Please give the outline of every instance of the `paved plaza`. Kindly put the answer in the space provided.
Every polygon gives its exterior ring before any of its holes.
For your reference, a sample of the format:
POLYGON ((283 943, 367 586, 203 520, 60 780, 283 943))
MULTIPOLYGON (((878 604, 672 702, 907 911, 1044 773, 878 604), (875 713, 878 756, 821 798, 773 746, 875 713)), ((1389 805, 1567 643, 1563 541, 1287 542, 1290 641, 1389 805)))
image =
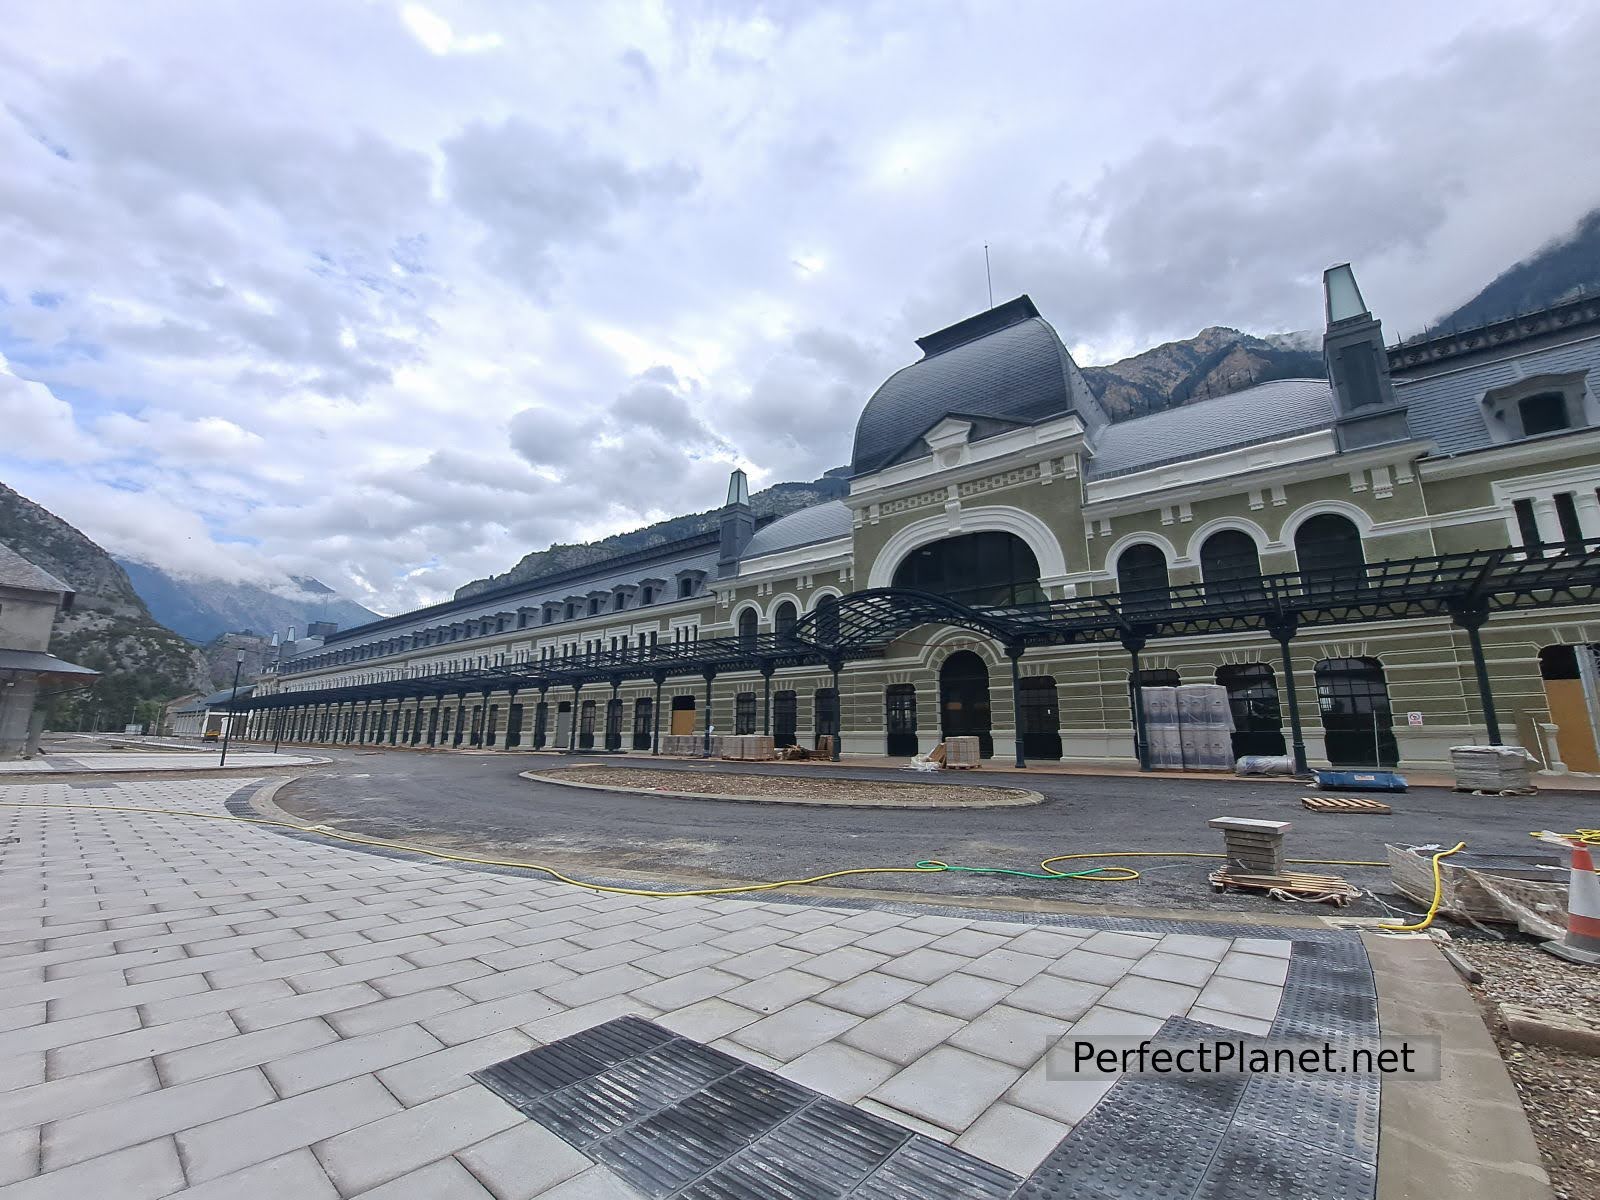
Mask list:
POLYGON ((722 898, 645 898, 608 894, 518 875, 379 855, 234 821, 115 811, 135 807, 243 816, 257 780, 207 779, 15 783, 0 791, 0 1177, 8 1197, 494 1197, 499 1200, 636 1196, 622 1181, 475 1081, 468 1073, 630 1013, 1025 1177, 1081 1122, 1112 1084, 1046 1078, 1045 1049, 1068 1030, 1148 1035, 1174 1015, 1241 1032, 1266 1033, 1279 1009, 1295 943, 1264 928, 1259 937, 1180 932, 1175 922, 1070 924, 722 898))

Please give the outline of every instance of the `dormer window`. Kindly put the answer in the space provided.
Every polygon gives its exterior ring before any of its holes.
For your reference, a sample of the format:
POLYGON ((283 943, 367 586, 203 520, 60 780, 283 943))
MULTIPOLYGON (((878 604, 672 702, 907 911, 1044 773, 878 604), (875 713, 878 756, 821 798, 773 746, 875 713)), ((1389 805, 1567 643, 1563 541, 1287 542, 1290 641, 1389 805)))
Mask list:
POLYGON ((679 580, 679 599, 689 598, 693 596, 695 587, 695 581, 691 578, 683 578, 679 580))
POLYGON ((1572 428, 1565 395, 1560 392, 1550 391, 1523 397, 1516 402, 1521 421, 1523 436, 1533 436, 1572 428))

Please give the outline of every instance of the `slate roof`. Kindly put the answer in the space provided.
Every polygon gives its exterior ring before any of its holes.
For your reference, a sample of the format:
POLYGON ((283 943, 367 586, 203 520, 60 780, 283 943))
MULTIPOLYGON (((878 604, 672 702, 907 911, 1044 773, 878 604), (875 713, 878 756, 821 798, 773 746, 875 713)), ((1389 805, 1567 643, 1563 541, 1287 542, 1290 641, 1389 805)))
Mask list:
POLYGON ((23 590, 31 590, 60 593, 70 596, 74 593, 74 588, 31 562, 5 544, 0 542, 0 586, 23 590))
MULTIPOLYGON (((191 701, 173 711, 180 713, 192 713, 218 709, 226 709, 233 694, 231 687, 191 701)), ((238 691, 238 698, 242 700, 251 695, 255 685, 241 685, 238 691)))
POLYGON ((925 357, 893 374, 868 400, 856 427, 852 466, 854 475, 867 474, 899 461, 921 457, 929 452, 919 438, 947 415, 974 420, 974 439, 1075 411, 1090 429, 1105 423, 1102 410, 1053 328, 1041 318, 1031 299, 1025 295, 918 340, 925 357))
POLYGON ((1088 478, 1107 478, 1333 426, 1336 412, 1332 390, 1327 380, 1277 380, 1264 383, 1227 395, 1107 425, 1091 440, 1094 455, 1087 468, 1088 478))
POLYGON ((1573 344, 1535 349, 1522 354, 1507 353, 1502 357, 1471 362, 1427 374, 1415 373, 1394 377, 1397 399, 1408 405, 1408 420, 1415 436, 1434 440, 1441 456, 1485 448, 1494 444, 1483 415, 1482 397, 1486 392, 1537 375, 1587 372, 1587 387, 1591 396, 1600 396, 1600 340, 1591 337, 1573 344))
POLYGON ((741 557, 745 560, 764 555, 848 536, 853 526, 849 508, 841 500, 831 500, 796 511, 768 524, 756 532, 747 544, 741 557))

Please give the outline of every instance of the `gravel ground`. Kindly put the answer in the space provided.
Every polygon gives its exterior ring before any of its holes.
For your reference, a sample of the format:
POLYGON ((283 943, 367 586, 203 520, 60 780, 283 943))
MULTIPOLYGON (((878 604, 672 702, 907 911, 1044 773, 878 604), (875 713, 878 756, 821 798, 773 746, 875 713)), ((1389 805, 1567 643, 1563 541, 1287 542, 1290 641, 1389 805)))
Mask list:
POLYGON ((1505 1002, 1555 1010, 1591 1025, 1600 1025, 1600 968, 1569 964, 1542 951, 1530 941, 1457 940, 1452 946, 1485 976, 1482 986, 1473 987, 1520 1095, 1558 1200, 1593 1200, 1600 1195, 1600 1091, 1593 1082, 1600 1073, 1600 1059, 1545 1046, 1525 1044, 1511 1039, 1497 1015, 1496 1005, 1505 1002))
POLYGON ((975 787, 822 777, 802 777, 720 771, 705 773, 683 770, 656 770, 585 765, 535 772, 540 778, 599 786, 708 796, 749 798, 755 800, 847 806, 882 807, 954 808, 1037 801, 1037 795, 1020 789, 985 786, 975 787))

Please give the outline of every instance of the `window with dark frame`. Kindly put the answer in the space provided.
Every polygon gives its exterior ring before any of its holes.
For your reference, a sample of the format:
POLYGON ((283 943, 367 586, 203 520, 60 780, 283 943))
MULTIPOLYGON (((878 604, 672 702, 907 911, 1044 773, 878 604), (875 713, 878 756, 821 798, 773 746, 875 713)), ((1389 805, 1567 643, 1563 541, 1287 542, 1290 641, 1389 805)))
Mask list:
POLYGON ((1565 430, 1571 428, 1566 398, 1561 392, 1544 392, 1519 398, 1517 405, 1523 435, 1529 437, 1565 430))

